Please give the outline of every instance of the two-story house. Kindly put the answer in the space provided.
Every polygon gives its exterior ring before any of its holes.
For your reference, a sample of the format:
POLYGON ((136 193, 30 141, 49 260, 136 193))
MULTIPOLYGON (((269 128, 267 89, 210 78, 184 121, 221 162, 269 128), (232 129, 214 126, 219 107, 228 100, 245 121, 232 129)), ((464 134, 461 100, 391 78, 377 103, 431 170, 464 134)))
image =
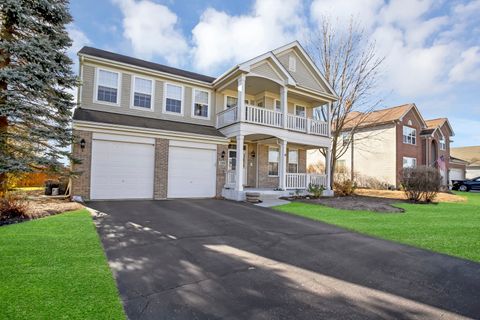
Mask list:
POLYGON ((337 166, 346 168, 354 176, 356 181, 362 186, 367 186, 371 183, 387 185, 396 188, 400 187, 402 168, 420 165, 434 166, 438 168, 443 178, 443 183, 446 187, 449 183, 450 149, 450 138, 455 134, 447 118, 424 120, 416 105, 412 103, 363 114, 358 112, 352 112, 346 120, 342 135, 343 139, 351 139, 351 144, 337 162, 337 166))
POLYGON ((296 190, 305 190, 310 183, 327 186, 326 194, 331 194, 328 174, 306 174, 306 150, 324 148, 329 153, 331 144, 330 115, 331 103, 338 98, 321 73, 298 42, 294 42, 235 66, 217 78, 207 76, 89 47, 82 48, 79 52, 81 86, 78 97, 79 106, 74 112, 73 127, 77 140, 73 147, 73 155, 82 162, 74 166, 74 170, 82 173, 72 182, 72 194, 88 199, 156 199, 224 196, 229 199, 243 200, 247 190, 274 191, 280 196, 296 190), (324 108, 325 119, 314 119, 315 108, 324 108))

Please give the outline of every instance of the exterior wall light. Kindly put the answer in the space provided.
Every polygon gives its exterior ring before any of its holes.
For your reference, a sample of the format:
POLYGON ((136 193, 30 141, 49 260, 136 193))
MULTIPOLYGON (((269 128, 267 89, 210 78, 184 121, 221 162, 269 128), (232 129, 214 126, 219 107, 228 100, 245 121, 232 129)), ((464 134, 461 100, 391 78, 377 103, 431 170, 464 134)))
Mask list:
POLYGON ((80 147, 83 151, 84 147, 85 149, 86 143, 85 139, 81 139, 80 143, 80 147))
POLYGON ((254 158, 255 158, 256 154, 255 155, 255 151, 252 151, 251 153, 251 157, 254 158))
POLYGON ((225 153, 226 155, 225 151, 222 151, 221 154, 221 159, 224 159, 225 157, 225 153))

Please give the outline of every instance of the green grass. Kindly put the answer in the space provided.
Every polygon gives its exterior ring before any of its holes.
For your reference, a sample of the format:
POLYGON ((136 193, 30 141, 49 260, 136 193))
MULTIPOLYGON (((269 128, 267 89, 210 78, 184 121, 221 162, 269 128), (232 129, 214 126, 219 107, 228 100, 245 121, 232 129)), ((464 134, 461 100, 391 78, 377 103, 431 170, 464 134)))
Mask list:
POLYGON ((0 319, 125 319, 117 289, 90 215, 85 209, 18 224, 0 227, 0 319))
POLYGON ((406 209, 405 213, 398 214, 388 213, 377 213, 366 211, 351 211, 331 208, 320 205, 294 202, 274 208, 278 210, 339 226, 362 233, 411 245, 418 247, 480 262, 480 193, 457 193, 468 198, 467 203, 411 204, 403 203, 396 206, 406 209))

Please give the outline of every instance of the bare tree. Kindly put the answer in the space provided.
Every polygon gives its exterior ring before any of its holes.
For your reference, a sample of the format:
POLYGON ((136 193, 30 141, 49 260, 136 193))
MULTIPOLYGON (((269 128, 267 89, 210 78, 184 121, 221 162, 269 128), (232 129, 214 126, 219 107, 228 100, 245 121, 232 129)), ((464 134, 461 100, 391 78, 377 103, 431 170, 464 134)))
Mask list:
MULTIPOLYGON (((307 45, 307 50, 317 64, 331 86, 339 96, 339 100, 332 104, 332 149, 331 176, 334 177, 337 160, 344 155, 352 143, 351 137, 364 122, 370 112, 379 107, 381 100, 374 98, 375 91, 380 75, 380 68, 385 58, 377 56, 374 42, 369 41, 366 33, 352 17, 346 29, 339 30, 335 29, 329 17, 325 17, 319 31, 312 34, 307 45), (346 136, 342 137, 345 132, 346 136)), ((322 118, 326 115, 316 115, 322 118)))

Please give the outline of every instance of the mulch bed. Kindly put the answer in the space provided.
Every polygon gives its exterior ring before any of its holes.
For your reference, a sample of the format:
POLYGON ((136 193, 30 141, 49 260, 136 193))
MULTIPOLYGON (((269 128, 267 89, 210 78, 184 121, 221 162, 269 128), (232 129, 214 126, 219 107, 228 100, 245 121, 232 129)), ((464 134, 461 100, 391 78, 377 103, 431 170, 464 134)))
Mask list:
POLYGON ((408 201, 404 200, 399 200, 376 197, 359 196, 355 195, 356 196, 334 197, 324 197, 316 199, 311 199, 309 200, 305 199, 300 201, 307 203, 314 203, 319 204, 338 209, 360 211, 358 210, 375 212, 384 213, 401 213, 405 211, 401 208, 394 207, 393 205, 397 203, 404 203, 408 201))

